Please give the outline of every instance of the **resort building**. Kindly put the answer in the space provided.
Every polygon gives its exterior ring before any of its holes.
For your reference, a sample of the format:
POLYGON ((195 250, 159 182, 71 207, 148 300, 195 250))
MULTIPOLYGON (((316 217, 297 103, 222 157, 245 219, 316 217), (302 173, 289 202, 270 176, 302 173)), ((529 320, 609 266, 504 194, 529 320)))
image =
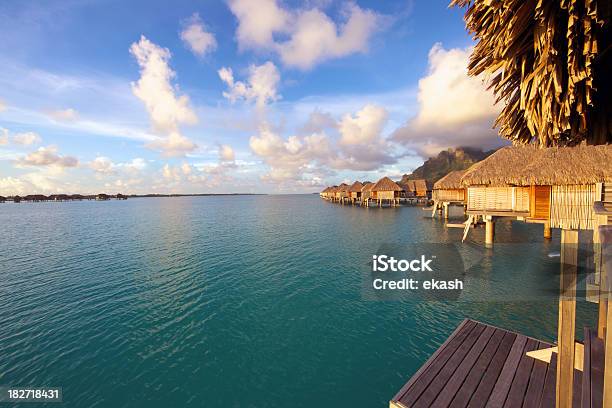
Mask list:
POLYGON ((369 182, 365 182, 367 183, 364 183, 361 191, 361 205, 364 206, 368 207, 369 203, 372 198, 372 188, 374 187, 374 183, 369 182))
POLYGON ((388 204, 390 206, 395 206, 399 204, 401 196, 403 189, 396 183, 387 177, 383 177, 374 184, 371 189, 371 199, 375 200, 381 208, 384 204, 388 204))
POLYGON ((501 217, 510 217, 527 222, 544 224, 544 237, 551 238, 551 228, 579 230, 592 230, 596 228, 593 206, 596 201, 603 201, 604 182, 611 182, 612 172, 612 146, 606 145, 593 146, 582 145, 573 147, 538 148, 533 146, 517 146, 505 147, 468 169, 461 179, 461 183, 467 190, 467 214, 473 220, 483 219, 486 224, 486 236, 485 243, 493 244, 495 219, 501 217))
POLYGON ((358 181, 355 181, 348 189, 349 193, 349 198, 350 202, 354 205, 360 202, 361 198, 361 191, 363 187, 362 183, 358 181))
POLYGON ((461 177, 465 174, 465 170, 456 170, 449 173, 436 182, 433 187, 432 196, 434 203, 433 213, 435 214, 436 210, 439 209, 443 212, 444 219, 448 219, 449 215, 449 206, 453 205, 462 206, 462 207, 466 205, 466 189, 461 183, 461 177))

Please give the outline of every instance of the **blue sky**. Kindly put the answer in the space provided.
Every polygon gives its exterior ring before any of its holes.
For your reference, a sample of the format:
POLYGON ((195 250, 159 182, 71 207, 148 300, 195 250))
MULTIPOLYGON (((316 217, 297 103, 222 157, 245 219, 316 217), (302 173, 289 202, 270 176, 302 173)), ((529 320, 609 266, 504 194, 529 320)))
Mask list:
POLYGON ((63 192, 185 193, 208 192, 313 192, 328 184, 387 176, 397 177, 419 166, 424 158, 446 148, 460 146, 492 147, 500 142, 491 124, 497 110, 481 79, 467 77, 466 66, 471 40, 465 31, 461 9, 449 9, 444 1, 315 1, 295 2, 275 0, 187 1, 123 1, 109 0, 53 1, 5 0, 0 7, 0 195, 63 192))

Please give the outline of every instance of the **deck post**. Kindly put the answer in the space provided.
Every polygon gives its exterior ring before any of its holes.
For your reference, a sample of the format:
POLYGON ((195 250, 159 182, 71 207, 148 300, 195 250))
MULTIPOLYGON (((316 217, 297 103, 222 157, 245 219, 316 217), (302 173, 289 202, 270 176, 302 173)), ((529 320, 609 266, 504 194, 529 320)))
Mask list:
MULTIPOLYGON (((612 230, 608 225, 598 228, 598 230, 601 246, 601 267, 600 306, 602 298, 606 300, 606 305, 610 305, 611 296, 610 292, 612 277, 612 230)), ((612 406, 612 330, 607 329, 612 327, 612 307, 606 307, 606 324, 604 330, 605 337, 604 350, 604 373, 603 396, 603 407, 608 407, 612 406)))
POLYGON ((558 330, 558 358, 556 378, 556 408, 572 408, 574 368, 575 364, 575 333, 577 261, 578 230, 563 229, 561 235, 561 263, 558 330))
POLYGON ((444 203, 443 205, 444 215, 444 219, 447 220, 448 220, 449 216, 449 203, 444 203))
POLYGON ((495 222, 494 221, 492 216, 488 216, 486 217, 485 218, 485 242, 486 246, 492 246, 494 241, 495 222))
POLYGON ((552 233, 549 220, 548 221, 544 223, 544 230, 543 235, 544 239, 551 239, 552 237, 552 233))

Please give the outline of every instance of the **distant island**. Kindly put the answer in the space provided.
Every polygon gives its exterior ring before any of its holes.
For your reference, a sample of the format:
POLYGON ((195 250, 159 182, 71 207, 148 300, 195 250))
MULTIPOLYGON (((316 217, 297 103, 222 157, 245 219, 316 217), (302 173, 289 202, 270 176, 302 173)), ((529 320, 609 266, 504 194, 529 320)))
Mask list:
POLYGON ((127 200, 128 198, 173 197, 188 197, 211 196, 224 196, 265 195, 267 194, 255 193, 206 193, 184 194, 135 194, 125 195, 120 193, 113 195, 102 193, 91 195, 71 194, 54 194, 50 195, 34 194, 22 196, 17 195, 5 197, 0 195, 0 203, 10 201, 17 203, 24 201, 25 202, 42 202, 53 201, 57 202, 68 201, 81 201, 86 200, 105 201, 113 199, 118 200, 127 200))

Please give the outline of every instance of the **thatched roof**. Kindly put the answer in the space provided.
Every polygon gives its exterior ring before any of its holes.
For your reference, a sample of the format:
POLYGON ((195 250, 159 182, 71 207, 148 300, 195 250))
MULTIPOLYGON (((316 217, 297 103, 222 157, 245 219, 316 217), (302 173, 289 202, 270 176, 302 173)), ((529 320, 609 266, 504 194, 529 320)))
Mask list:
POLYGON ((414 180, 414 185, 415 191, 425 191, 429 190, 429 188, 426 180, 422 179, 416 179, 418 180, 414 180))
POLYGON ((536 1, 514 0, 493 1, 479 0, 452 0, 451 4, 467 8, 465 15, 466 25, 476 42, 468 67, 469 75, 492 74, 490 85, 499 101, 503 101, 503 108, 496 121, 500 134, 513 142, 523 144, 533 142, 542 146, 573 145, 585 140, 592 144, 612 143, 612 93, 612 51, 612 7, 609 0, 544 0, 536 1))
POLYGON ((539 149, 533 146, 514 146, 502 148, 492 155, 480 162, 475 164, 467 170, 460 182, 464 185, 487 185, 496 186, 515 185, 519 186, 540 185, 567 185, 590 184, 601 182, 612 181, 612 145, 600 145, 596 146, 583 144, 575 147, 555 147, 539 149))
POLYGON ((324 188, 321 192, 321 194, 328 193, 330 191, 331 187, 328 187, 324 188))
POLYGON ((404 180, 406 181, 401 181, 397 183, 404 191, 411 192, 415 192, 416 190, 416 186, 414 180, 404 180))
POLYGON ((366 182, 363 186, 361 191, 363 192, 367 192, 371 191, 374 186, 374 183, 370 182, 366 182))
POLYGON ((349 191, 352 192, 361 192, 363 185, 361 182, 357 181, 356 181, 349 187, 349 191))
POLYGON ((402 188, 396 183, 389 178, 387 177, 383 177, 375 183, 371 190, 374 191, 402 191, 402 188))
POLYGON ((461 180, 462 176, 466 173, 466 170, 456 170, 450 172, 446 175, 440 179, 434 184, 433 189, 437 190, 440 189, 460 189, 465 188, 461 184, 461 180))
POLYGON ((342 183, 337 187, 337 191, 342 192, 347 192, 349 191, 349 187, 346 183, 342 183))

